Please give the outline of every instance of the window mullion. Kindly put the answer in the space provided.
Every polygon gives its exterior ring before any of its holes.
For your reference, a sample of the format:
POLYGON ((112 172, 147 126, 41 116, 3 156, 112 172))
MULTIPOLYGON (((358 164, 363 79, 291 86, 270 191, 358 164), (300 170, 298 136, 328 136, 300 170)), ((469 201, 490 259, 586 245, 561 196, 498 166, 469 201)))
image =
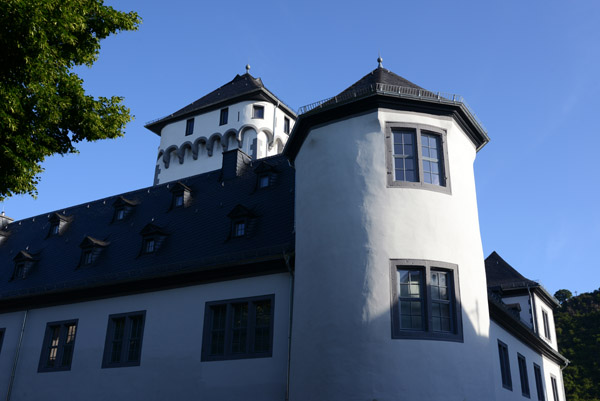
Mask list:
POLYGON ((62 361, 64 349, 66 343, 67 335, 67 325, 63 324, 60 325, 59 334, 59 340, 57 350, 55 366, 58 368, 58 367, 62 367, 62 361))
POLYGON ((416 143, 417 159, 415 162, 415 173, 417 178, 417 182, 423 184, 424 181, 422 172, 423 170, 422 159, 423 161, 422 152, 421 129, 416 127, 415 132, 415 139, 416 143))
POLYGON ((125 319, 121 351, 121 356, 120 363, 128 363, 129 349, 131 340, 131 336, 132 320, 130 316, 126 316, 125 319))

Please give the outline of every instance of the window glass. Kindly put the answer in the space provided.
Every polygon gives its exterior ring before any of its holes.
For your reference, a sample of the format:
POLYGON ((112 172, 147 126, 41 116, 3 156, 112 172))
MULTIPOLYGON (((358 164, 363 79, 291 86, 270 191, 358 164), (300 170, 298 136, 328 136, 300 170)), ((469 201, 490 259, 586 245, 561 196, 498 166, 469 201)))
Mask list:
POLYGON ((141 361, 141 355, 143 332, 145 317, 145 311, 141 311, 109 316, 109 320, 102 368, 106 368, 132 366, 139 366, 141 361))
POLYGON ((415 141, 414 139, 415 135, 414 131, 394 131, 393 134, 394 161, 395 175, 395 180, 400 181, 406 181, 413 182, 417 181, 417 175, 415 169, 415 141))
POLYGON ((526 360, 524 356, 518 353, 518 360, 520 380, 522 395, 528 398, 530 397, 530 391, 528 379, 526 360))
POLYGON ((186 130, 185 135, 187 136, 193 134, 194 126, 194 119, 188 119, 186 123, 186 130))
POLYGON ((252 118, 261 119, 265 118, 264 117, 264 107, 262 106, 254 105, 253 108, 252 118))
POLYGON ((421 286, 422 282, 421 272, 413 270, 398 270, 400 319, 400 329, 423 330, 423 325, 424 315, 421 286))
POLYGON ((545 395, 542 377, 540 365, 534 364, 534 374, 535 378, 538 401, 545 401, 545 395))
POLYGON ((286 117, 284 119, 284 125, 283 129, 284 133, 289 134, 290 130, 290 119, 286 117))
POLYGON ((501 375, 502 383, 503 387, 512 391, 512 382, 511 378, 509 358, 508 349, 507 345, 502 342, 498 340, 498 346, 501 375))
POLYGON ((441 160, 441 156, 439 142, 439 136, 430 134, 421 134, 422 149, 424 182, 436 185, 443 185, 443 179, 440 175, 441 170, 440 166, 441 160))
POLYGON ((224 125, 228 123, 228 108, 223 108, 225 109, 221 109, 220 114, 220 125, 224 125))
POLYGON ((77 320, 72 321, 56 322, 47 324, 38 371, 41 372, 70 370, 74 351, 74 346, 76 334, 77 320))

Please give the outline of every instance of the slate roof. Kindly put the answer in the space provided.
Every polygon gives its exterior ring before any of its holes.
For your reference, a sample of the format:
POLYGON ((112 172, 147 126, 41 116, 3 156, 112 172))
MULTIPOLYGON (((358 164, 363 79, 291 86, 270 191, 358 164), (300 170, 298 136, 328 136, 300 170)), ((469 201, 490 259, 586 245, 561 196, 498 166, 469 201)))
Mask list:
POLYGON ((344 96, 345 94, 354 92, 362 88, 378 84, 384 84, 423 90, 424 89, 389 70, 382 67, 378 67, 366 75, 336 96, 344 96))
POLYGON ((534 281, 528 279, 522 275, 503 259, 494 251, 485 259, 485 265, 488 288, 496 287, 500 287, 504 289, 528 287, 538 287, 541 285, 534 281))
POLYGON ((279 102, 295 119, 295 113, 286 106, 267 89, 260 78, 255 78, 251 74, 247 73, 242 75, 236 75, 233 80, 177 111, 169 115, 155 121, 148 123, 145 127, 157 134, 160 134, 160 130, 168 123, 186 117, 193 113, 220 107, 231 103, 235 100, 240 100, 245 97, 254 94, 261 94, 266 95, 265 100, 269 99, 279 102))
POLYGON ((257 189, 257 176, 252 166, 247 166, 240 176, 221 182, 221 169, 179 180, 191 190, 192 200, 188 207, 172 208, 173 182, 134 191, 67 208, 56 212, 71 219, 69 226, 61 235, 48 235, 52 213, 41 215, 11 223, 7 228, 11 234, 0 246, 0 307, 3 301, 38 294, 88 288, 153 277, 162 277, 219 266, 241 266, 262 260, 283 259, 284 253, 293 251, 294 243, 293 222, 294 172, 282 155, 264 159, 276 170, 276 177, 271 187, 257 189), (228 215, 240 204, 254 214, 252 229, 246 237, 231 238, 231 219, 228 215), (141 230, 149 224, 160 227, 166 235, 159 250, 152 254, 143 254, 141 230), (82 251, 80 244, 86 239, 105 245, 91 267, 79 267, 82 251), (22 252, 36 256, 34 264, 26 279, 12 279, 16 255, 22 252), (122 198, 134 208, 122 221, 115 220, 115 202, 122 198))

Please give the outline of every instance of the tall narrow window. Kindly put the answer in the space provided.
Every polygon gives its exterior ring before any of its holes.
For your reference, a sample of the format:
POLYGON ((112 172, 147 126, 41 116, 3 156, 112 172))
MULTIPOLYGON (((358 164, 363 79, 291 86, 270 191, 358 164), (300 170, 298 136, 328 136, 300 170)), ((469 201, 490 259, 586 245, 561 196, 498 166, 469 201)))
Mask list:
POLYGON ((415 159, 416 158, 415 145, 415 135, 414 131, 406 130, 400 131, 393 131, 393 146, 394 164, 395 180, 413 182, 417 181, 417 175, 415 159))
POLYGON ((537 396, 538 401, 545 401, 545 395, 542 376, 540 365, 534 364, 534 374, 536 386, 537 396))
POLYGON ((507 389, 512 391, 512 383, 509 358, 508 349, 507 345, 502 342, 498 339, 498 346, 500 366, 502 383, 503 387, 507 389))
POLYGON ((290 119, 286 117, 284 117, 284 122, 283 129, 284 133, 288 134, 289 136, 290 130, 290 119))
POLYGON ((140 366, 143 333, 145 318, 145 311, 136 312, 121 314, 110 315, 108 325, 102 368, 136 366, 140 366))
POLYGON ((185 134, 186 136, 191 135, 193 134, 194 128, 194 119, 192 118, 193 119, 188 119, 186 123, 186 129, 185 134))
POLYGON ((0 328, 0 353, 1 353, 3 341, 5 332, 5 328, 0 328))
POLYGON ((70 370, 74 351, 74 347, 77 324, 77 320, 71 320, 73 321, 53 322, 47 324, 38 370, 38 372, 59 371, 70 370))
POLYGON ((392 338, 435 339, 453 341, 462 341, 462 326, 460 314, 460 302, 458 288, 458 269, 456 265, 440 262, 421 260, 391 260, 392 278, 392 338))
POLYGON ((255 105, 254 104, 252 114, 252 118, 259 119, 264 119, 264 108, 263 106, 255 105))
POLYGON ((220 120, 219 125, 226 125, 228 122, 228 108, 225 108, 220 110, 220 120))
POLYGON ((398 270, 399 294, 400 324, 400 328, 404 330, 424 330, 424 307, 422 283, 423 281, 421 272, 416 270, 398 270))
POLYGON ((441 153, 440 139, 438 135, 428 134, 423 133, 421 136, 422 158, 423 170, 423 179, 425 183, 436 185, 444 185, 443 178, 445 178, 441 175, 442 167, 441 162, 442 158, 441 153))
POLYGON ((553 401, 560 401, 559 392, 557 382, 557 380, 555 376, 551 375, 551 383, 553 395, 553 401))
POLYGON ((273 332, 273 317, 274 295, 266 295, 257 297, 222 301, 210 302, 206 304, 204 330, 202 346, 202 360, 206 361, 251 358, 268 357, 272 356, 273 332))
POLYGON ((518 354, 518 361, 520 380, 522 395, 530 399, 530 389, 528 379, 526 359, 522 354, 518 354))
POLYGON ((549 340, 551 340, 550 328, 549 323, 549 318, 548 313, 544 310, 542 310, 543 323, 544 331, 544 336, 549 340))

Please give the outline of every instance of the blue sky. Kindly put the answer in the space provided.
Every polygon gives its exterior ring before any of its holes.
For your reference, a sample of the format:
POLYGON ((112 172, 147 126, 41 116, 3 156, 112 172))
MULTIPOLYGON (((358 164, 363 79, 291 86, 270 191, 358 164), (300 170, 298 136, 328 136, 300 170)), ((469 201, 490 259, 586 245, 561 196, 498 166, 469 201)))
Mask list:
POLYGON ((231 80, 250 62, 252 75, 261 77, 268 88, 294 109, 338 93, 376 67, 377 54, 381 51, 384 67, 429 90, 462 94, 487 129, 492 141, 479 152, 475 165, 481 230, 485 256, 495 250, 528 278, 540 280, 551 293, 563 287, 581 293, 600 288, 600 262, 594 253, 600 246, 600 226, 598 156, 600 145, 600 24, 600 3, 596 1, 427 1, 329 2, 325 1, 217 2, 122 0, 107 3, 122 11, 135 10, 144 18, 138 32, 124 32, 103 41, 99 60, 90 68, 77 68, 90 96, 122 95, 136 119, 127 126, 125 138, 80 145, 80 154, 47 158, 36 201, 23 195, 9 199, 1 205, 9 217, 22 219, 123 192, 152 185, 159 138, 142 126, 149 121, 171 113, 231 80))

